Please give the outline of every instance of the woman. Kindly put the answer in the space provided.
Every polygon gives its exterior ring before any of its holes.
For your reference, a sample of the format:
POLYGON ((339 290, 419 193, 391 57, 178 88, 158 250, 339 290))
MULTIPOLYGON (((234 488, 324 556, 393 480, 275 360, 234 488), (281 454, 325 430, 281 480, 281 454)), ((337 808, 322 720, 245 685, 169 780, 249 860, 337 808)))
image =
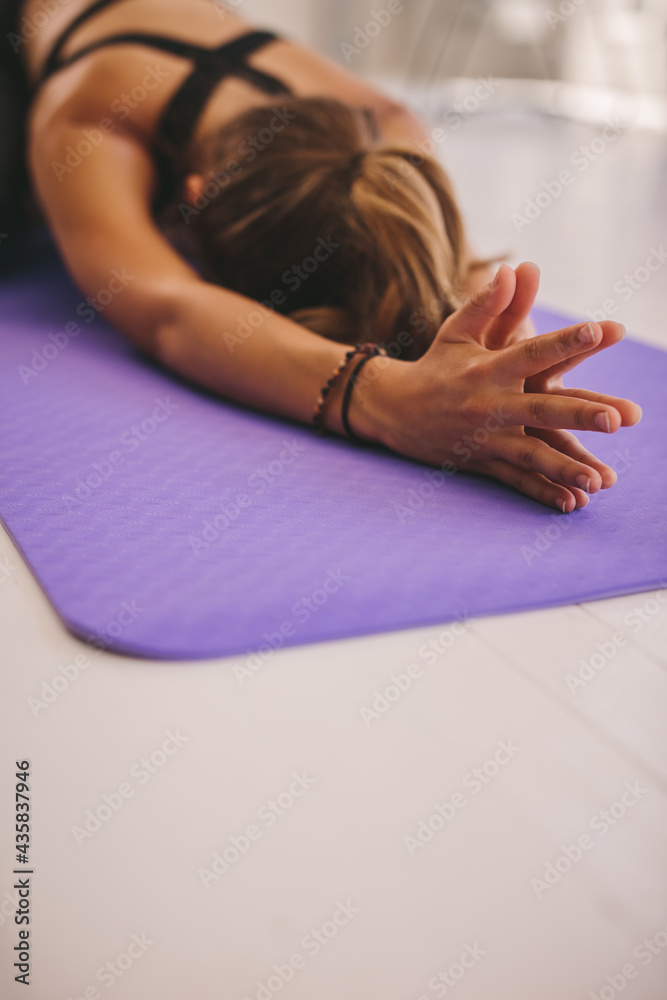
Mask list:
POLYGON ((435 161, 418 154, 425 127, 407 110, 304 47, 260 31, 213 0, 25 0, 15 15, 7 54, 20 62, 31 96, 27 133, 28 161, 37 198, 74 280, 93 298, 119 269, 125 278, 105 313, 126 336, 180 374, 240 402, 391 448, 417 461, 489 475, 564 513, 587 504, 587 494, 614 485, 615 472, 582 448, 565 427, 609 432, 638 421, 641 410, 628 400, 562 388, 561 373, 622 338, 624 329, 615 323, 585 324, 534 339, 528 316, 539 286, 539 271, 531 264, 500 268, 492 285, 489 269, 472 261, 447 176, 435 161))

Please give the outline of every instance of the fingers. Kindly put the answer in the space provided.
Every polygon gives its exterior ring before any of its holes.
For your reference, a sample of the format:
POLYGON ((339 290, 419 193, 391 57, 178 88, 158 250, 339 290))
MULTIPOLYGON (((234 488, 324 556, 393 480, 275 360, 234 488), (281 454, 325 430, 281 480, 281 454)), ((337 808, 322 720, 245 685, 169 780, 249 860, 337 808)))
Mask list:
POLYGON ((589 401, 607 407, 611 407, 618 412, 621 418, 621 426, 634 426, 642 419, 642 410, 640 406, 630 400, 581 389, 572 389, 563 387, 562 389, 552 389, 551 393, 555 395, 565 395, 569 397, 589 401))
POLYGON ((509 305, 495 321, 491 330, 486 338, 485 346, 491 349, 498 349, 503 347, 511 341, 512 334, 528 319, 535 302, 539 288, 540 278, 540 271, 536 264, 528 262, 523 262, 515 269, 516 285, 514 296, 509 305))
POLYGON ((516 287, 516 276, 512 268, 502 264, 493 282, 473 293, 466 303, 448 318, 439 331, 435 341, 458 342, 469 342, 472 340, 483 344, 485 336, 494 320, 509 306, 513 299, 516 287))
POLYGON ((550 393, 514 393, 503 396, 502 411, 506 418, 506 424, 523 427, 586 430, 595 432, 612 433, 616 432, 622 424, 621 414, 613 407, 592 401, 577 395, 571 396, 565 391, 550 393))
MULTIPOLYGON (((569 492, 571 492, 575 498, 575 509, 579 509, 587 506, 590 501, 590 497, 585 492, 578 488, 568 487, 569 492)), ((564 485, 562 484, 554 484, 557 485, 564 485)))
POLYGON ((496 459, 487 463, 486 469, 488 474, 525 495, 547 506, 551 507, 568 514, 578 506, 585 506, 589 499, 576 491, 581 498, 580 503, 574 492, 559 484, 551 481, 538 473, 523 470, 502 459, 496 459))
POLYGON ((543 475, 554 483, 562 484, 567 487, 575 487, 589 494, 597 492, 602 486, 602 477, 596 469, 580 460, 551 447, 543 441, 531 436, 511 434, 500 437, 496 444, 497 455, 519 469, 543 475))
POLYGON ((543 430, 531 428, 526 428, 526 435, 538 438, 553 448, 574 459, 596 470, 601 477, 602 489, 608 489, 616 483, 618 477, 615 471, 592 454, 579 442, 575 436, 564 430, 543 430))
POLYGON ((626 332, 625 328, 622 324, 611 321, 604 321, 598 324, 603 334, 600 342, 591 350, 575 357, 560 362, 551 369, 543 373, 544 378, 554 378, 571 370, 583 361, 612 346, 624 339, 626 332))
POLYGON ((588 323, 584 325, 579 324, 565 329, 526 340, 496 353, 497 359, 497 368, 502 374, 511 379, 526 379, 571 358, 590 352, 602 340, 602 330, 597 323, 588 323))

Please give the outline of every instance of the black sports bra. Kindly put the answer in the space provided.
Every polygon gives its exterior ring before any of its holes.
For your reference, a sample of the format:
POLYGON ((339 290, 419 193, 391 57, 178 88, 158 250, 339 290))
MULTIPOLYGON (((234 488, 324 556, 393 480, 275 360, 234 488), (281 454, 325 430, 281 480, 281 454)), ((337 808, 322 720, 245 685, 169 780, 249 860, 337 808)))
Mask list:
POLYGON ((103 9, 120 0, 97 0, 92 5, 75 18, 59 36, 46 61, 36 85, 36 89, 53 74, 92 52, 111 45, 132 44, 143 45, 189 59, 195 64, 193 70, 169 101, 160 118, 154 143, 160 154, 174 160, 187 147, 200 116, 214 90, 225 77, 234 76, 242 78, 267 94, 291 94, 291 90, 276 78, 247 65, 247 57, 279 37, 269 31, 252 31, 213 49, 185 42, 177 38, 150 33, 123 33, 103 38, 84 47, 65 59, 59 58, 63 47, 78 27, 103 9))

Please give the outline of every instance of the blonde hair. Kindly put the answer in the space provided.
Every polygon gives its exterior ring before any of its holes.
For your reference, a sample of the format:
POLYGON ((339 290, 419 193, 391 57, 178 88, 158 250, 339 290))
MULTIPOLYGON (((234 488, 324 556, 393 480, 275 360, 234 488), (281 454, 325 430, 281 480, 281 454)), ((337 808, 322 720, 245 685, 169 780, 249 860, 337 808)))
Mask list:
POLYGON ((322 336, 344 343, 374 341, 389 347, 394 355, 413 360, 422 355, 448 315, 462 304, 462 289, 468 269, 463 225, 448 177, 440 164, 405 145, 377 145, 372 116, 329 98, 288 99, 280 108, 262 107, 243 113, 202 143, 190 155, 181 172, 201 172, 206 182, 202 208, 180 213, 192 226, 196 251, 207 279, 266 303, 322 336), (317 247, 329 249, 316 255, 317 247))

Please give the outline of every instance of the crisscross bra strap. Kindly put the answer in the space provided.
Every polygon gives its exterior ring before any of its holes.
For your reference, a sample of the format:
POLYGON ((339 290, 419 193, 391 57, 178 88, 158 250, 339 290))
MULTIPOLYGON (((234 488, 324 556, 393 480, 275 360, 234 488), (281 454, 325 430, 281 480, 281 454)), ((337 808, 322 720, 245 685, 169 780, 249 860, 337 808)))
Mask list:
POLYGON ((192 72, 173 96, 162 114, 156 139, 160 148, 175 156, 187 146, 201 114, 215 88, 226 76, 237 76, 267 94, 286 95, 292 93, 281 80, 247 65, 245 58, 271 42, 277 40, 277 36, 270 32, 256 31, 243 36, 215 49, 199 49, 191 55, 195 65, 192 72))
POLYGON ((92 14, 115 0, 99 0, 94 5, 76 19, 59 38, 44 67, 37 86, 54 73, 93 52, 112 45, 139 44, 191 60, 194 64, 193 70, 173 96, 162 114, 157 130, 156 145, 170 155, 177 155, 188 143, 200 116, 214 89, 226 76, 238 76, 267 94, 290 94, 290 90, 279 79, 247 65, 246 57, 279 38, 274 33, 266 31, 253 31, 215 48, 207 48, 172 37, 143 32, 126 32, 100 39, 82 48, 63 60, 57 58, 64 44, 74 29, 92 14))
POLYGON ((64 46, 76 29, 99 12, 121 0, 98 0, 83 11, 72 20, 58 37, 43 67, 37 86, 60 68, 59 56, 64 46))

